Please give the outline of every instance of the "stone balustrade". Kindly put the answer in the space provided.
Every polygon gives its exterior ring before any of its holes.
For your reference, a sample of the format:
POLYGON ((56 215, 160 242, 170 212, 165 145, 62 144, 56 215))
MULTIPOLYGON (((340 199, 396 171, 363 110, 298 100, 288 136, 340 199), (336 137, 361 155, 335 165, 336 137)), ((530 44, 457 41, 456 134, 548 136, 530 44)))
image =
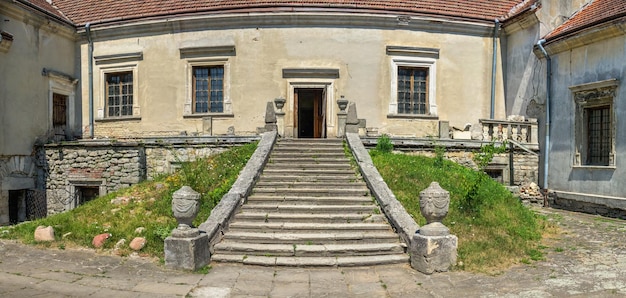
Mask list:
POLYGON ((488 141, 494 141, 513 140, 523 144, 538 144, 538 124, 536 120, 532 121, 515 121, 501 120, 479 119, 482 126, 482 139, 488 141))

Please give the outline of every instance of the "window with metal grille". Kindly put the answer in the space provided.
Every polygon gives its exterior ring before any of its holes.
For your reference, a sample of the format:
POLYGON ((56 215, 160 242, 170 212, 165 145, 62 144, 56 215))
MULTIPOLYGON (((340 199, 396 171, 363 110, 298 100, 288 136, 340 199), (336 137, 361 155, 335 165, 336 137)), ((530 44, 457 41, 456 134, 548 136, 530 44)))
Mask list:
POLYGON ((398 71, 397 92, 398 90, 397 100, 398 114, 415 114, 422 115, 429 114, 428 89, 428 81, 429 77, 428 68, 402 67, 398 67, 398 71))
POLYGON ((193 92, 192 90, 194 113, 223 113, 223 104, 224 98, 223 94, 224 68, 223 66, 195 66, 192 71, 193 73, 193 92))
POLYGON ((133 74, 131 70, 127 72, 112 73, 106 74, 107 110, 107 115, 110 117, 114 117, 133 116, 133 74))
POLYGON ((586 117, 587 139, 587 151, 586 164, 591 165, 595 165, 608 166, 612 143, 610 106, 603 106, 599 107, 587 108, 585 110, 586 117))

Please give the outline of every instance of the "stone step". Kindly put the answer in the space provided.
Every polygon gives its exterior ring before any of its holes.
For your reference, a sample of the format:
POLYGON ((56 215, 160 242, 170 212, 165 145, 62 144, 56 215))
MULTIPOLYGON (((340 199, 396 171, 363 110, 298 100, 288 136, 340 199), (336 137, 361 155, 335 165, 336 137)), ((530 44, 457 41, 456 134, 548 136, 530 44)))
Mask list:
POLYGON ((394 254, 386 255, 364 256, 328 257, 290 257, 258 256, 236 255, 216 254, 211 256, 212 260, 219 262, 235 262, 249 265, 270 266, 316 267, 346 267, 367 266, 380 265, 408 263, 410 257, 406 254, 394 254))
POLYGON ((266 202, 299 205, 335 205, 354 204, 371 205, 373 202, 373 198, 366 196, 348 196, 326 197, 301 196, 287 195, 279 195, 281 196, 264 194, 253 194, 247 198, 248 202, 266 202))
POLYGON ((271 156, 268 164, 280 164, 284 163, 295 164, 312 164, 310 163, 319 164, 333 164, 338 163, 343 164, 348 163, 349 165, 349 160, 346 158, 332 158, 320 157, 316 158, 310 157, 274 157, 273 159, 271 156))
POLYGON ((227 241, 223 241, 215 245, 215 254, 233 254, 269 256, 287 256, 326 257, 351 256, 360 256, 389 254, 404 253, 404 247, 399 243, 375 243, 353 244, 275 244, 250 243, 227 241))
POLYGON ((277 164, 273 163, 269 163, 265 166, 264 170, 275 170, 273 169, 284 170, 298 171, 305 170, 341 170, 352 171, 354 174, 354 171, 351 165, 347 163, 341 164, 337 163, 333 164, 319 164, 313 163, 309 164, 291 163, 285 163, 277 164))
POLYGON ((262 212, 243 212, 236 214, 235 219, 237 221, 254 222, 277 223, 341 223, 362 222, 370 217, 371 217, 370 210, 366 213, 349 213, 350 210, 346 210, 342 213, 330 213, 322 214, 318 213, 314 214, 298 213, 284 213, 262 212))
POLYGON ((308 138, 284 138, 279 140, 278 144, 285 144, 289 143, 298 144, 306 143, 321 144, 343 144, 343 139, 339 138, 334 139, 330 138, 314 138, 316 139, 308 138))
POLYGON ((224 241, 235 241, 251 243, 264 243, 287 244, 337 244, 341 243, 345 244, 354 243, 394 243, 399 241, 399 236, 390 230, 384 231, 341 231, 297 232, 265 232, 241 230, 236 230, 232 229, 224 235, 224 241))
POLYGON ((232 230, 249 231, 258 231, 275 232, 279 231, 284 232, 290 231, 297 232, 328 231, 378 231, 390 231, 391 227, 386 223, 364 223, 360 222, 354 223, 303 223, 281 222, 274 223, 256 222, 247 222, 234 220, 228 228, 232 230))
POLYGON ((337 170, 315 169, 308 169, 296 170, 267 168, 263 170, 262 175, 275 175, 298 176, 315 176, 338 175, 351 175, 354 177, 356 177, 354 170, 350 169, 341 170, 341 169, 337 170))
POLYGON ((298 153, 340 153, 345 155, 343 147, 335 146, 291 146, 279 145, 273 148, 272 154, 279 153, 295 152, 298 153))
POLYGON ((275 151, 270 155, 270 159, 275 158, 310 158, 314 159, 319 158, 319 159, 326 158, 346 158, 345 153, 337 151, 338 152, 308 152, 286 151, 275 151))
POLYGON ((242 212, 246 212, 250 211, 261 212, 292 213, 309 213, 307 214, 323 213, 334 214, 348 211, 354 213, 380 213, 380 209, 376 205, 372 204, 363 205, 359 204, 324 205, 301 205, 268 203, 257 203, 249 202, 248 204, 244 204, 241 209, 242 212))
POLYGON ((352 189, 335 189, 313 188, 301 188, 293 187, 295 188, 283 187, 255 187, 253 190, 253 194, 264 195, 292 195, 299 196, 297 195, 306 196, 326 196, 330 197, 345 196, 368 196, 370 195, 368 187, 364 187, 352 189))
POLYGON ((268 174, 266 173, 260 177, 259 182, 273 181, 294 182, 343 182, 343 183, 359 181, 360 180, 354 173, 350 174, 340 175, 313 175, 301 176, 293 174, 288 175, 278 174, 268 174))
POLYGON ((310 182, 288 181, 260 181, 256 183, 256 187, 268 188, 269 187, 277 188, 277 187, 300 188, 315 188, 338 189, 363 189, 368 186, 363 182, 332 182, 326 181, 310 182))

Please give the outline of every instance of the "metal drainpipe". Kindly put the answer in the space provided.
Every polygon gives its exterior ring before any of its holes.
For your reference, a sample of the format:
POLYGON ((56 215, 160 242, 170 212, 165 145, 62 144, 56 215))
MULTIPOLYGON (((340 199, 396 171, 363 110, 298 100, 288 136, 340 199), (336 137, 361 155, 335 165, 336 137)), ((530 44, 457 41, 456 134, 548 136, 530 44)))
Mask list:
POLYGON ((94 118, 93 105, 94 107, 93 100, 93 44, 90 33, 90 23, 86 23, 85 28, 88 41, 88 76, 89 92, 88 97, 89 95, 89 135, 92 140, 94 137, 94 118))
POLYGON ((545 117, 545 127, 546 131, 545 134, 545 138, 544 171, 543 188, 545 189, 547 194, 548 185, 549 157, 550 133, 550 105, 551 83, 551 59, 547 52, 543 46, 546 41, 545 39, 542 39, 537 42, 538 47, 546 58, 547 67, 546 68, 546 100, 545 104, 546 108, 545 117))
POLYGON ((492 69, 491 92, 491 100, 490 119, 494 120, 495 114, 495 85, 496 81, 497 59, 497 37, 500 23, 498 19, 495 19, 493 38, 492 63, 492 69))

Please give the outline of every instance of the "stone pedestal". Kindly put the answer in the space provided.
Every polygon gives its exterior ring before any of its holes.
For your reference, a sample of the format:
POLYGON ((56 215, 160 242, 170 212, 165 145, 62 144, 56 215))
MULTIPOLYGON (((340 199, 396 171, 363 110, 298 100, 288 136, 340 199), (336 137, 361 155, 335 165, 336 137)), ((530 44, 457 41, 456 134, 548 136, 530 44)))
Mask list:
POLYGON ((455 235, 435 236, 427 236, 417 233, 413 236, 413 240, 410 248, 411 254, 411 266, 415 269, 425 274, 431 274, 435 272, 446 272, 456 263, 458 240, 455 235))
POLYGON ((340 138, 341 138, 345 136, 345 133, 347 114, 346 112, 340 112, 336 115, 338 116, 337 137, 340 138))
POLYGON ((277 112, 276 115, 277 122, 276 123, 277 127, 277 131, 280 137, 285 137, 285 126, 284 121, 285 113, 283 112, 277 112))
POLYGON ((201 233, 197 228, 192 228, 192 222, 198 214, 200 195, 188 186, 184 186, 173 194, 172 205, 173 214, 179 223, 178 227, 173 230, 171 236, 166 238, 164 243, 165 263, 167 267, 175 269, 196 270, 208 264, 210 260, 209 239, 205 233, 201 233))
POLYGON ((199 233, 198 229, 190 229, 187 231, 180 231, 178 228, 173 231, 172 236, 166 238, 164 247, 165 259, 165 263, 166 267, 174 269, 197 270, 208 264, 210 260, 209 243, 209 239, 207 235, 203 233, 199 233))
POLYGON ((440 222, 447 216, 450 201, 449 192, 441 188, 437 182, 432 182, 429 187, 420 193, 420 208, 422 215, 427 219, 427 224, 419 229, 413 237, 410 245, 411 265, 414 269, 426 274, 431 274, 435 272, 443 272, 447 271, 456 263, 458 240, 456 236, 449 234, 449 229, 440 222))

